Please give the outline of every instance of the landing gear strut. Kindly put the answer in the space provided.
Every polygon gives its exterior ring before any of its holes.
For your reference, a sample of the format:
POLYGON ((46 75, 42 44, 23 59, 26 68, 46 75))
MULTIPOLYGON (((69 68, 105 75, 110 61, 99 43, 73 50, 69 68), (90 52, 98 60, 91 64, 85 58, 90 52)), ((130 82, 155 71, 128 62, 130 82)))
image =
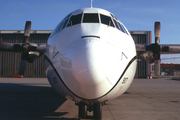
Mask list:
POLYGON ((81 103, 81 102, 77 104, 79 107, 79 116, 80 120, 83 119, 99 120, 103 119, 102 118, 102 111, 101 106, 102 108, 101 103, 95 103, 89 104, 81 103), (87 111, 92 112, 93 112, 93 115, 92 116, 88 116, 87 113, 87 111))

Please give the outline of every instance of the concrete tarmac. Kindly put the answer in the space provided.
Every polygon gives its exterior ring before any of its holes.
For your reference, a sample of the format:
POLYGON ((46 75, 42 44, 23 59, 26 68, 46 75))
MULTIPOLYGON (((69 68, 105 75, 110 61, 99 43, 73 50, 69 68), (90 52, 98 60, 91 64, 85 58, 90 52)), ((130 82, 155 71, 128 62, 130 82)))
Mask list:
MULTIPOLYGON (((78 116, 78 107, 74 103, 74 102, 60 97, 51 87, 48 82, 46 78, 0 78, 0 120, 77 120, 78 116)), ((180 120, 180 81, 162 79, 134 79, 133 83, 130 87, 125 94, 113 100, 108 101, 105 106, 102 107, 102 120, 180 120)))

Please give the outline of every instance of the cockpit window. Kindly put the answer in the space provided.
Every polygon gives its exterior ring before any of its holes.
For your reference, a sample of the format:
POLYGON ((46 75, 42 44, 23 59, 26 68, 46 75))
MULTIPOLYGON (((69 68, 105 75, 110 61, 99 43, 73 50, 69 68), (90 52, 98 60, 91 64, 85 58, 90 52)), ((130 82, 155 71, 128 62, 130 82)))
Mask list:
POLYGON ((97 13, 84 13, 83 23, 99 23, 99 18, 97 13))
POLYGON ((124 30, 124 32, 128 35, 129 35, 125 28, 123 24, 121 24, 121 26, 124 30))
POLYGON ((67 18, 64 22, 62 29, 64 29, 66 27, 68 20, 67 18))
POLYGON ((129 35, 129 34, 125 28, 122 23, 120 23, 118 19, 112 14, 111 15, 115 24, 116 28, 125 33, 128 35, 129 35))
POLYGON ((73 13, 71 13, 67 15, 63 20, 68 19, 71 15, 73 13))
POLYGON ((101 22, 103 24, 105 24, 109 26, 115 27, 112 21, 111 17, 110 17, 100 14, 101 22))
POLYGON ((69 18, 72 13, 71 13, 67 15, 57 26, 51 35, 52 36, 59 32, 60 31, 65 28, 69 18))
POLYGON ((122 23, 112 14, 109 15, 111 16, 102 15, 104 14, 92 13, 84 13, 84 16, 83 13, 75 15, 71 15, 73 14, 71 13, 65 17, 58 25, 51 35, 52 36, 64 29, 64 28, 79 24, 81 23, 81 21, 84 23, 98 23, 102 22, 101 23, 109 26, 114 27, 127 34, 128 36, 129 34, 128 32, 122 23), (83 16, 83 20, 82 21, 82 16, 83 16))
POLYGON ((122 31, 118 24, 118 23, 114 18, 113 20, 117 28, 121 31, 122 31))
POLYGON ((119 26, 119 28, 120 28, 122 32, 127 33, 125 34, 129 35, 124 26, 122 25, 124 24, 122 24, 118 22, 117 22, 119 26))
POLYGON ((67 27, 78 24, 82 23, 81 22, 82 14, 77 14, 79 15, 75 15, 71 16, 71 17, 69 21, 67 27))
POLYGON ((113 19, 114 18, 115 20, 119 20, 111 13, 110 13, 113 19))

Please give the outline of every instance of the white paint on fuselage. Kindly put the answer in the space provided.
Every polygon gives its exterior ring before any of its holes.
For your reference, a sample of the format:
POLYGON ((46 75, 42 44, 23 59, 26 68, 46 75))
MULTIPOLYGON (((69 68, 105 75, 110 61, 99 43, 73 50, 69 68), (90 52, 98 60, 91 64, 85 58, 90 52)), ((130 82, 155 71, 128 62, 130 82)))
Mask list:
MULTIPOLYGON (((84 100, 96 100, 100 102, 117 97, 122 94, 127 90, 131 83, 135 74, 136 68, 136 59, 130 65, 130 61, 136 56, 136 51, 134 42, 131 36, 124 33, 117 29, 118 28, 108 26, 100 23, 81 23, 64 29, 60 32, 50 37, 47 43, 47 49, 46 55, 51 62, 54 68, 46 61, 46 65, 47 75, 48 79, 51 84, 62 96, 75 100, 79 101, 84 100), (90 37, 80 38, 83 36, 98 36, 101 38, 94 37, 90 37), (120 77, 122 79, 119 81, 120 77), (123 79, 125 81, 123 84, 123 79), (60 77, 62 80, 61 82, 60 77)), ((101 9, 93 8, 88 8, 75 11, 75 12, 71 14, 86 13, 99 13, 110 16, 109 12, 101 9)))

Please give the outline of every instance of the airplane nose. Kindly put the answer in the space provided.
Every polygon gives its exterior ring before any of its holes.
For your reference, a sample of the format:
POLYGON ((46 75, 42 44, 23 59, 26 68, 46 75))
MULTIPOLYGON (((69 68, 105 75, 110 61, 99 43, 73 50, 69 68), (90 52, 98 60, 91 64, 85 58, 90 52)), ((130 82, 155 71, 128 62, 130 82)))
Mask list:
POLYGON ((71 91, 78 96, 82 98, 89 99, 95 99, 102 96, 108 92, 114 85, 120 77, 118 72, 120 67, 120 56, 116 49, 110 44, 108 42, 104 41, 94 38, 89 38, 85 39, 82 39, 74 42, 68 46, 66 48, 63 52, 68 58, 71 58, 72 62, 72 68, 68 70, 64 68, 62 70, 63 75, 65 82, 71 91))

